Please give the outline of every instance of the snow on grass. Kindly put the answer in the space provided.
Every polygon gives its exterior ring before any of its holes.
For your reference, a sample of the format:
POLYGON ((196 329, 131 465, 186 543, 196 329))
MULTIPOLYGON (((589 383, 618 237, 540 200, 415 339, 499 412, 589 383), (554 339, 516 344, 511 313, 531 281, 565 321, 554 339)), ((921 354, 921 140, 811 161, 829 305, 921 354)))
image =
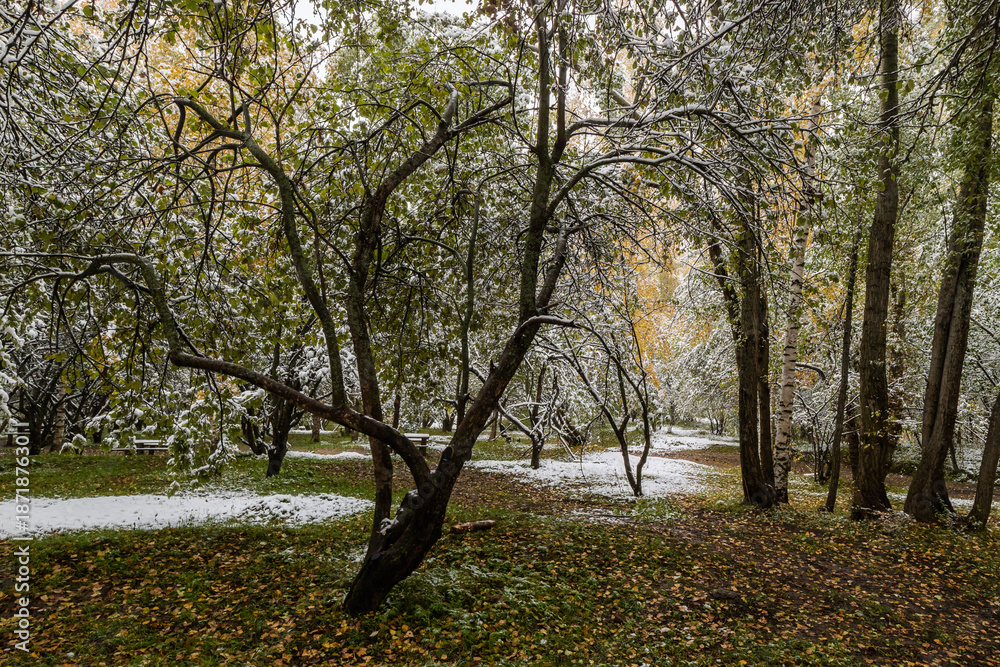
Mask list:
POLYGON ((651 437, 651 451, 660 452, 668 452, 705 449, 715 445, 738 445, 737 440, 724 436, 710 435, 700 429, 688 429, 675 426, 670 429, 670 433, 665 430, 656 431, 651 437))
MULTIPOLYGON (((36 534, 58 531, 90 530, 102 528, 125 529, 152 529, 235 519, 243 523, 265 523, 276 520, 295 525, 314 523, 341 518, 366 511, 374 505, 371 501, 332 494, 304 495, 259 495, 243 493, 107 496, 68 499, 32 498, 30 516, 30 532, 36 534)), ((0 540, 24 531, 14 529, 15 510, 14 500, 0 502, 0 540)))
MULTIPOLYGON (((618 451, 604 451, 587 454, 582 461, 559 461, 551 459, 541 459, 539 470, 532 469, 527 460, 509 461, 487 460, 470 462, 468 466, 482 471, 510 474, 529 482, 538 483, 553 487, 569 487, 574 491, 616 498, 634 497, 625 475, 622 457, 618 451)), ((713 473, 710 467, 687 461, 650 456, 643 470, 642 481, 643 494, 647 497, 662 497, 674 494, 687 494, 701 492, 704 488, 704 480, 713 473)), ((631 462, 633 469, 639 458, 633 455, 631 462)))
MULTIPOLYGON (((974 504, 974 499, 970 499, 951 497, 949 497, 951 503, 954 508, 960 508, 970 510, 974 504)), ((903 506, 907 497, 905 493, 888 492, 887 496, 893 503, 896 508, 901 509, 903 506)))
POLYGON ((370 459, 370 455, 347 451, 336 454, 325 454, 308 451, 299 451, 287 450, 285 457, 290 458, 317 459, 323 460, 336 459, 370 459))

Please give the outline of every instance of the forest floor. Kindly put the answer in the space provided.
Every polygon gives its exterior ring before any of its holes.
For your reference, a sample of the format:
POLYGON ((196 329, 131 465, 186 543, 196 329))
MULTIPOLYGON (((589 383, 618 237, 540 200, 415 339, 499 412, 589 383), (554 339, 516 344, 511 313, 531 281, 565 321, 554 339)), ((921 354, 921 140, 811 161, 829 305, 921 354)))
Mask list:
MULTIPOLYGON (((701 449, 672 452, 663 455, 668 458, 688 461, 724 469, 738 468, 740 464, 738 447, 723 445, 701 449)), ((949 480, 947 485, 949 496, 958 505, 971 505, 976 493, 976 482, 949 480)), ((892 471, 886 478, 886 484, 890 491, 894 489, 897 496, 903 496, 910 485, 911 476, 892 471)), ((813 473, 813 465, 808 461, 800 459, 793 462, 792 471, 805 478, 810 477, 813 473)), ((845 465, 841 472, 841 480, 851 482, 853 477, 849 466, 845 465)), ((1000 485, 994 492, 994 503, 1000 503, 1000 485)))
MULTIPOLYGON (((493 530, 466 534, 447 532, 419 570, 397 588, 381 611, 362 618, 345 617, 338 607, 361 556, 369 515, 306 525, 221 523, 150 530, 103 530, 49 535, 31 541, 31 656, 13 653, 13 617, 0 617, 4 648, 0 663, 54 665, 429 665, 433 664, 564 665, 1000 665, 1000 531, 994 522, 987 534, 973 537, 948 528, 919 526, 897 514, 863 525, 816 511, 820 490, 810 480, 794 475, 791 507, 762 513, 739 505, 737 471, 720 466, 699 493, 635 501, 612 499, 524 481, 510 475, 467 469, 459 479, 447 523, 494 518, 493 530)), ((264 493, 326 493, 371 498, 370 466, 359 458, 293 458, 279 477, 264 481, 261 461, 241 460, 219 484, 223 487, 243 486, 264 493)), ((46 459, 37 471, 38 494, 57 486, 69 497, 112 489, 124 495, 154 491, 165 478, 163 457, 74 457, 88 474, 70 473, 71 457, 46 459)), ((0 606, 12 610, 16 542, 6 542, 0 566, 0 606)), ((728 456, 725 445, 667 456, 728 456)))

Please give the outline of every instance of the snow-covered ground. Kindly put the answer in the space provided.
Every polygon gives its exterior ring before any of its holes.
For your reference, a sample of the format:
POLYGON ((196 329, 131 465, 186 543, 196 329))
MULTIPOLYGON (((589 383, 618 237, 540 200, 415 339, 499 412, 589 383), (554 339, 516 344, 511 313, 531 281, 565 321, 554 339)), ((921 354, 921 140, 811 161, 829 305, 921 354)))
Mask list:
POLYGON ((371 456, 355 452, 351 452, 347 451, 336 454, 325 454, 308 451, 298 451, 290 450, 286 452, 286 458, 321 459, 325 460, 334 459, 361 459, 370 460, 371 456))
MULTIPOLYGON (((373 505, 372 501, 329 494, 307 495, 259 495, 243 493, 205 494, 106 496, 69 499, 35 498, 31 501, 30 532, 36 534, 57 531, 87 530, 101 528, 132 529, 157 529, 166 527, 237 519, 246 523, 264 523, 275 520, 297 525, 342 518, 365 511, 373 505)), ((15 507, 14 500, 0 502, 0 538, 6 539, 14 534, 15 507)))
MULTIPOLYGON (((891 501, 896 509, 901 509, 905 502, 907 496, 903 493, 890 492, 886 494, 891 501)), ((961 508, 967 510, 971 509, 974 503, 974 499, 967 499, 950 497, 950 500, 954 508, 961 508)))
POLYGON ((688 450, 704 449, 714 445, 738 445, 737 440, 726 436, 707 435, 704 430, 696 429, 690 429, 674 426, 669 434, 666 429, 655 432, 651 439, 651 450, 660 453, 667 453, 688 450))
MULTIPOLYGON (((571 487, 581 492, 617 498, 625 498, 633 496, 625 474, 621 452, 609 450, 586 454, 583 460, 570 462, 542 459, 538 470, 533 470, 527 460, 509 461, 486 460, 469 462, 470 467, 486 472, 494 472, 514 475, 526 481, 543 484, 552 487, 571 487)), ((648 497, 661 497, 678 493, 693 493, 701 490, 705 479, 714 473, 710 467, 687 461, 650 456, 643 470, 642 485, 644 495, 648 497)), ((633 455, 631 462, 633 469, 639 458, 633 455)))

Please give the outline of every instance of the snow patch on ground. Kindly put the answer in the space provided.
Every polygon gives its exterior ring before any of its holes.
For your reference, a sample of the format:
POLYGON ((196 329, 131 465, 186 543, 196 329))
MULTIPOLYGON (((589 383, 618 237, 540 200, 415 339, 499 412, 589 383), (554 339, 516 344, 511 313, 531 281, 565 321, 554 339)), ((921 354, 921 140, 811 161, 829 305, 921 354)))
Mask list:
POLYGON ((347 451, 336 454, 325 454, 313 452, 299 451, 288 450, 285 456, 289 458, 318 459, 326 460, 331 459, 370 459, 370 456, 356 452, 349 452, 347 451))
MULTIPOLYGON (((107 496, 70 499, 35 498, 31 501, 30 532, 34 534, 103 528, 126 529, 158 529, 166 527, 237 519, 244 523, 265 523, 276 520, 295 525, 338 519, 366 511, 374 505, 371 501, 331 494, 306 495, 287 495, 279 494, 263 496, 250 494, 226 493, 222 494, 202 494, 107 496)), ((0 502, 0 540, 24 532, 14 527, 15 510, 14 500, 0 502)))
MULTIPOLYGON (((974 499, 969 499, 949 497, 953 507, 957 508, 961 508, 966 510, 970 510, 974 504, 974 499)), ((900 493, 890 492, 886 494, 893 503, 893 506, 898 509, 902 508, 906 499, 906 494, 900 493)))
POLYGON ((715 445, 738 445, 737 440, 724 436, 709 435, 699 429, 687 429, 682 427, 674 426, 669 434, 665 429, 654 432, 651 439, 651 451, 667 453, 681 451, 705 449, 715 445))
MULTIPOLYGON (((582 461, 560 461, 549 459, 542 459, 539 469, 533 470, 527 460, 511 461, 486 460, 471 462, 467 465, 477 470, 515 475, 526 481, 543 484, 552 487, 570 487, 578 491, 615 498, 634 497, 624 472, 624 465, 620 451, 605 451, 587 454, 582 461)), ((705 478, 714 473, 710 467, 687 461, 650 456, 643 470, 642 481, 643 494, 647 497, 662 497, 673 494, 686 494, 702 491, 705 478)), ((638 461, 638 456, 632 456, 630 463, 634 467, 638 461)))

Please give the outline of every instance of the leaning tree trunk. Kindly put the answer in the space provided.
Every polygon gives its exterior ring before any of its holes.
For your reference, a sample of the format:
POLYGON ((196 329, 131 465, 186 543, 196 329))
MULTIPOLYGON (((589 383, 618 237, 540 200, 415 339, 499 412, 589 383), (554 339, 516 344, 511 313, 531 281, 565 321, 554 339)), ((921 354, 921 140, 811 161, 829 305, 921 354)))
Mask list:
POLYGON ((979 473, 975 499, 967 521, 970 530, 978 532, 985 531, 990 514, 994 491, 995 482, 998 471, 998 462, 1000 462, 1000 395, 998 395, 992 410, 979 473))
POLYGON ((953 515, 954 511, 947 492, 944 469, 949 450, 953 448, 963 366, 967 345, 976 275, 982 246, 987 209, 989 171, 991 166, 992 98, 988 98, 980 106, 979 113, 968 141, 960 145, 967 150, 965 172, 959 191, 954 227, 949 235, 947 257, 938 301, 930 366, 924 399, 921 459, 910 486, 904 509, 919 521, 931 522, 941 515, 953 515))
POLYGON ((890 286, 890 276, 899 197, 898 182, 899 169, 895 162, 899 144, 898 51, 899 11, 895 0, 882 0, 880 29, 882 55, 880 67, 883 98, 881 103, 880 124, 882 135, 878 157, 878 172, 881 188, 877 195, 874 219, 869 238, 866 278, 866 296, 860 349, 861 445, 852 501, 852 518, 859 519, 892 509, 885 489, 884 462, 891 447, 891 421, 886 370, 886 327, 890 286))
MULTIPOLYGON (((777 502, 788 504, 788 479, 793 453, 793 405, 804 273, 806 251, 812 224, 812 209, 817 198, 813 182, 815 162, 815 141, 811 138, 807 142, 805 158, 805 169, 808 176, 804 184, 790 256, 791 266, 789 289, 788 319, 785 333, 780 390, 780 404, 775 448, 774 483, 777 502)), ((813 104, 812 129, 817 129, 818 104, 813 104)))
POLYGON ((846 290, 844 331, 842 342, 841 379, 838 394, 837 410, 831 457, 831 472, 827 497, 824 508, 828 512, 834 512, 840 479, 842 454, 841 445, 845 423, 845 416, 849 386, 850 353, 852 330, 853 307, 861 229, 856 230, 851 249, 846 290))

